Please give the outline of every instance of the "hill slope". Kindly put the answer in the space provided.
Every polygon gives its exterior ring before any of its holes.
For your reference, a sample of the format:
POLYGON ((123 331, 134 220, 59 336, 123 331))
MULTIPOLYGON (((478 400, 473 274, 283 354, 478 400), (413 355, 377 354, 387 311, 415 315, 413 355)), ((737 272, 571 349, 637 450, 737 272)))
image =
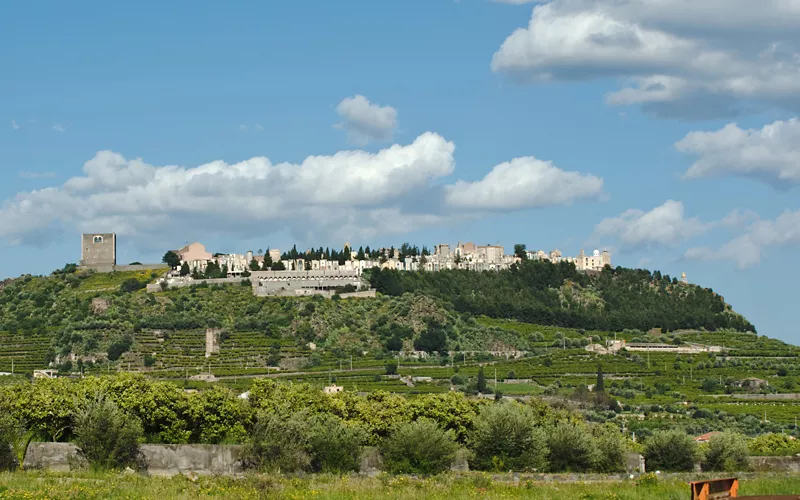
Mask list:
POLYGON ((572 265, 526 262, 513 270, 497 272, 446 271, 435 273, 403 273, 373 269, 368 279, 385 296, 374 299, 339 301, 301 298, 256 298, 248 286, 197 287, 152 294, 136 289, 155 279, 161 272, 94 274, 67 269, 47 277, 25 277, 4 283, 0 291, 0 371, 15 367, 19 372, 46 367, 50 362, 67 360, 125 362, 139 367, 184 373, 210 366, 205 358, 205 329, 220 329, 224 350, 212 360, 217 372, 235 374, 280 365, 291 370, 330 364, 349 357, 379 359, 397 351, 535 351, 556 339, 550 335, 530 335, 475 320, 477 316, 514 319, 524 322, 573 328, 585 333, 572 341, 576 348, 586 344, 588 336, 633 329, 642 332, 652 328, 754 331, 753 326, 734 311, 714 291, 680 283, 656 272, 609 268, 595 276, 578 273, 572 265))
POLYGON ((703 328, 707 330, 729 329, 755 332, 753 325, 726 304, 723 297, 706 288, 682 283, 658 272, 607 267, 596 275, 581 273, 568 263, 553 264, 541 261, 527 261, 509 270, 485 273, 455 270, 432 273, 406 273, 376 270, 371 271, 370 282, 380 292, 395 296, 410 292, 427 294, 452 302, 458 311, 501 318, 511 318, 530 323, 599 330, 618 331, 625 329, 649 330, 658 327, 665 331, 703 328))

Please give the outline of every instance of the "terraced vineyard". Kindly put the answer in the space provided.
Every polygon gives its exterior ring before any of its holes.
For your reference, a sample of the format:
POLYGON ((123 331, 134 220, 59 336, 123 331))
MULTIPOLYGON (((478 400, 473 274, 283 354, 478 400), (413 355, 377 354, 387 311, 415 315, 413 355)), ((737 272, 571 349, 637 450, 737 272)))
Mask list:
POLYGON ((750 332, 686 330, 662 333, 627 330, 614 332, 531 324, 512 320, 471 315, 448 302, 419 292, 359 300, 324 300, 316 298, 255 298, 248 284, 219 287, 199 286, 152 294, 137 289, 159 276, 160 272, 145 272, 100 274, 61 272, 45 278, 25 277, 6 284, 0 292, 0 371, 29 375, 36 369, 54 367, 64 376, 132 370, 201 390, 211 384, 188 379, 199 374, 212 374, 220 383, 245 392, 255 377, 274 377, 320 387, 333 383, 358 392, 380 390, 408 394, 461 390, 475 394, 479 370, 484 371, 489 393, 496 391, 510 397, 541 396, 584 406, 596 419, 628 422, 629 428, 645 432, 649 428, 679 423, 693 430, 714 429, 732 421, 751 432, 793 430, 800 400, 770 401, 772 395, 800 392, 800 348, 750 332), (623 351, 616 355, 599 355, 585 351, 584 346, 614 338, 640 342, 693 343, 724 346, 726 352, 690 355, 623 351), (587 387, 595 383, 598 366, 602 366, 606 390, 617 406, 614 410, 586 401, 587 387), (206 357, 206 330, 218 331, 219 351, 206 357), (763 386, 752 388, 738 386, 752 376, 765 381, 763 386), (425 351, 424 356, 397 356, 400 351, 425 351))

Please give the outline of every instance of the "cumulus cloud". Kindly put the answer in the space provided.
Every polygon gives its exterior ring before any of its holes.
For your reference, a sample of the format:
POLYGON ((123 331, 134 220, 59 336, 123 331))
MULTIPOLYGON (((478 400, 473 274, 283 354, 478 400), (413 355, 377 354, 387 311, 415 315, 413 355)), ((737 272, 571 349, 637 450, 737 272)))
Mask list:
POLYGON ((762 253, 766 248, 795 244, 800 244, 800 210, 794 211, 787 210, 774 220, 756 220, 747 227, 744 233, 729 241, 717 249, 706 247, 691 248, 685 252, 684 258, 692 260, 731 260, 740 268, 751 267, 760 263, 762 253))
POLYGON ((425 133, 408 145, 394 145, 373 154, 362 151, 342 151, 330 156, 309 156, 301 164, 275 163, 260 156, 233 165, 218 161, 194 167, 155 166, 138 159, 131 160, 111 151, 102 151, 84 165, 82 176, 71 178, 61 186, 21 193, 0 205, 0 237, 12 243, 42 242, 55 226, 70 231, 114 231, 122 235, 146 239, 225 232, 243 235, 287 229, 296 234, 336 235, 355 236, 373 231, 404 231, 441 220, 442 214, 404 214, 400 208, 402 198, 410 193, 427 187, 433 180, 449 175, 454 169, 454 144, 433 133, 425 133))
POLYGON ((66 131, 65 127, 58 123, 53 123, 51 127, 51 128, 53 131, 61 133, 66 131))
POLYGON ((381 106, 371 102, 362 95, 356 95, 341 101, 337 106, 336 110, 343 121, 336 125, 336 127, 345 130, 351 142, 362 146, 374 141, 385 141, 390 140, 397 125, 397 111, 392 106, 381 106))
POLYGON ((596 225, 593 238, 598 239, 614 239, 624 248, 649 247, 658 246, 673 247, 693 237, 708 231, 712 225, 701 221, 696 218, 687 218, 684 213, 684 207, 681 201, 668 200, 664 204, 646 212, 638 209, 630 209, 615 217, 605 219, 596 225))
MULTIPOLYGON (((243 237, 285 230, 301 242, 325 238, 371 238, 378 234, 405 233, 425 227, 478 219, 490 211, 507 211, 552 205, 564 205, 581 198, 596 198, 602 191, 603 180, 591 175, 562 171, 550 163, 531 157, 517 158, 494 167, 481 181, 446 184, 443 180, 455 171, 454 144, 431 132, 426 132, 407 145, 393 145, 373 154, 361 150, 343 151, 327 156, 308 156, 301 164, 275 163, 262 156, 233 164, 217 161, 193 167, 152 165, 141 159, 129 159, 111 151, 101 151, 83 165, 83 175, 68 179, 60 186, 20 193, 0 204, 0 238, 14 244, 42 244, 66 232, 113 232, 144 245, 167 246, 179 234, 181 241, 221 234, 243 237)), ((45 174, 24 173, 28 178, 42 178, 45 174)))
POLYGON ((475 182, 459 181, 446 188, 446 203, 452 207, 482 210, 511 210, 556 205, 565 205, 579 199, 596 198, 602 193, 603 180, 592 175, 563 171, 547 161, 543 161, 533 157, 520 157, 496 166, 482 179, 475 182))
POLYGON ((797 118, 786 121, 777 121, 760 129, 741 129, 734 123, 729 124, 719 130, 711 132, 697 131, 691 132, 674 145, 678 150, 696 157, 696 162, 685 172, 685 177, 691 179, 716 176, 733 175, 752 177, 772 183, 779 186, 800 185, 800 122, 797 118))
POLYGON ((13 130, 17 130, 20 128, 15 119, 11 121, 11 126, 13 130))
POLYGON ((800 2, 780 0, 703 0, 555 0, 535 7, 528 26, 518 29, 508 36, 492 59, 492 70, 525 82, 543 82, 614 77, 624 80, 625 87, 607 96, 607 102, 617 105, 641 104, 648 110, 667 116, 697 118, 734 115, 741 110, 740 101, 765 102, 797 108, 800 101, 800 2))

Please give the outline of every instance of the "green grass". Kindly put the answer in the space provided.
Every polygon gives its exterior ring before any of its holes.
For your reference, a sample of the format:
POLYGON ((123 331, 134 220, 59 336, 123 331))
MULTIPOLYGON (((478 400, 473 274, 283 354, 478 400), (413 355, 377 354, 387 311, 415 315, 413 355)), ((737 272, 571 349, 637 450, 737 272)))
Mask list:
MULTIPOLYGON (((481 474, 447 475, 424 479, 384 476, 371 479, 354 476, 312 476, 304 479, 275 476, 250 475, 240 479, 224 478, 200 478, 194 481, 182 476, 170 478, 147 477, 114 473, 80 473, 64 474, 37 472, 0 474, 0 499, 82 499, 153 498, 187 499, 202 498, 248 499, 265 498, 290 499, 322 498, 342 500, 372 498, 416 499, 489 498, 528 498, 536 500, 638 500, 644 498, 651 500, 683 500, 689 497, 688 477, 653 481, 648 483, 635 480, 582 482, 537 482, 523 478, 517 483, 508 475, 496 477, 481 474)), ((796 493, 800 488, 800 477, 765 476, 742 480, 740 494, 745 495, 796 493)))

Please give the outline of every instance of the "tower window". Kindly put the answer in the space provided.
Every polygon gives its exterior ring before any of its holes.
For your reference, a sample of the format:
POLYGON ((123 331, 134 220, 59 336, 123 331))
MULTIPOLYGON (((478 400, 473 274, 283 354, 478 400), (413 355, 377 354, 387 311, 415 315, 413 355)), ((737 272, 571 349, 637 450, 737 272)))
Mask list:
POLYGON ((95 244, 96 243, 103 243, 104 240, 102 236, 94 236, 93 240, 95 244))

